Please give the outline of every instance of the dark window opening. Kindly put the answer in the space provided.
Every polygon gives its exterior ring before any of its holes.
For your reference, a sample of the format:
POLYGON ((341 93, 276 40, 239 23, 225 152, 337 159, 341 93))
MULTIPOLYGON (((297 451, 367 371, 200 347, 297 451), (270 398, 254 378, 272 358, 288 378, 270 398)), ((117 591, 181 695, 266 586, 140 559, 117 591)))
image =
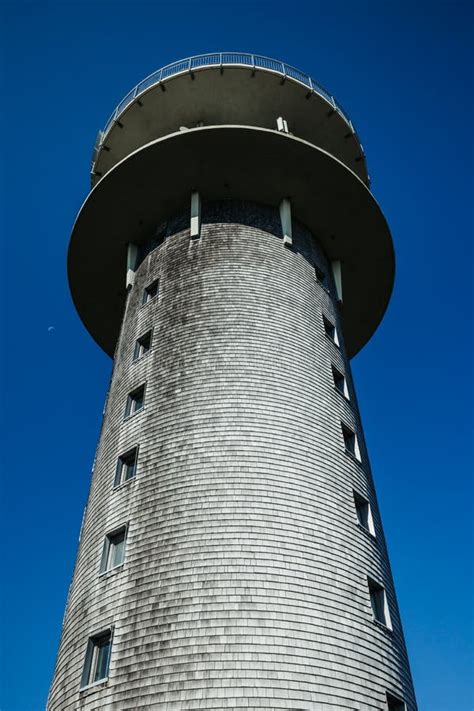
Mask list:
POLYGON ((327 278, 325 272, 322 270, 317 266, 315 266, 315 273, 317 281, 324 287, 327 288, 327 278))
POLYGON ((144 403, 145 386, 143 385, 138 388, 128 395, 125 412, 125 418, 136 413, 143 409, 144 403))
POLYGON ((346 379, 344 375, 333 366, 332 365, 332 369, 334 384, 337 390, 345 397, 349 400, 349 394, 346 379))
POLYGON ((125 555, 126 526, 122 526, 121 528, 106 535, 102 555, 100 571, 102 573, 122 565, 125 555))
POLYGON ((112 632, 110 629, 99 634, 89 638, 81 683, 81 687, 83 688, 95 683, 106 680, 108 677, 112 638, 112 632))
POLYGON ((151 347, 152 333, 151 329, 138 339, 136 340, 135 345, 133 360, 136 360, 140 358, 144 355, 150 350, 151 347))
POLYGON ((387 692, 386 696, 387 698, 387 707, 388 711, 406 711, 406 706, 404 702, 400 699, 387 692))
POLYGON ((327 336, 334 344, 339 345, 339 342, 337 332, 335 325, 324 316, 323 317, 324 330, 327 336))
POLYGON ((375 620, 389 628, 390 628, 390 618, 385 590, 379 583, 369 578, 368 583, 371 604, 373 615, 375 620))
POLYGON ((356 433, 344 424, 341 423, 342 430, 345 448, 347 452, 351 454, 360 461, 360 453, 356 433))
POLYGON ((114 486, 118 486, 134 477, 136 474, 137 460, 138 448, 136 447, 122 455, 118 458, 114 486))
POLYGON ((374 527, 372 513, 369 501, 361 496, 361 495, 354 491, 354 499, 356 511, 358 522, 361 526, 375 536, 375 529, 374 527))
POLYGON ((156 279, 144 289, 142 303, 145 304, 153 299, 158 296, 159 288, 159 281, 160 280, 156 279))

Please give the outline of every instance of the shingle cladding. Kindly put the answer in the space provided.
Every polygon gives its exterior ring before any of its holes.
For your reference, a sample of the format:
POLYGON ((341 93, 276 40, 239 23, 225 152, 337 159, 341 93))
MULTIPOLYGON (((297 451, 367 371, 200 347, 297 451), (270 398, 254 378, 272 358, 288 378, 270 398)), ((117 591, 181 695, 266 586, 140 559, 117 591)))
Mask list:
POLYGON ((325 334, 322 315, 339 324, 339 313, 332 286, 328 292, 316 279, 315 265, 329 275, 329 266, 315 239, 302 226, 294 225, 294 249, 284 247, 277 211, 263 206, 231 202, 205 206, 200 240, 190 240, 186 218, 161 226, 161 244, 143 257, 127 302, 104 419, 48 707, 50 711, 110 709, 265 709, 379 711, 386 708, 386 690, 403 697, 410 711, 416 706, 394 589, 350 371, 339 326, 340 349, 325 334), (88 636, 114 625, 109 681, 85 691, 79 690, 88 636), (98 572, 105 533, 128 522, 125 563, 102 577, 98 572), (367 583, 368 574, 386 587, 394 631, 373 622, 367 583), (135 446, 139 446, 137 476, 114 490, 116 458, 135 446), (357 525, 353 489, 371 500, 376 538, 357 525), (340 421, 357 431, 362 451, 361 464, 345 452, 340 421), (127 394, 146 383, 144 410, 124 420, 127 394), (151 351, 133 363, 136 338, 153 328, 151 351), (347 375, 350 402, 334 387, 331 364, 347 375), (159 296, 142 306, 143 289, 159 277, 159 296))

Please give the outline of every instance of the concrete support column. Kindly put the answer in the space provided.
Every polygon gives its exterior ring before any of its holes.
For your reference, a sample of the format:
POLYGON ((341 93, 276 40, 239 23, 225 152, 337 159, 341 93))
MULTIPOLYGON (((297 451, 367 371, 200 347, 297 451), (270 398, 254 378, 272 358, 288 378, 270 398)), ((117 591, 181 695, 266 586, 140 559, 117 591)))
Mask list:
POLYGON ((342 283, 342 268, 340 260, 333 260, 331 263, 332 270, 336 289, 337 299, 340 304, 343 300, 342 283))
POLYGON ((197 240, 200 236, 201 230, 201 197, 198 191, 193 191, 191 194, 191 207, 190 230, 190 237, 197 240))
POLYGON ((132 287, 134 282, 138 249, 137 245, 133 243, 128 243, 127 248, 127 261, 126 284, 126 288, 128 289, 132 287))
POLYGON ((279 207, 281 224, 283 236, 283 241, 284 245, 289 247, 292 246, 293 241, 292 238, 292 228, 291 205, 289 198, 284 198, 280 203, 279 207))

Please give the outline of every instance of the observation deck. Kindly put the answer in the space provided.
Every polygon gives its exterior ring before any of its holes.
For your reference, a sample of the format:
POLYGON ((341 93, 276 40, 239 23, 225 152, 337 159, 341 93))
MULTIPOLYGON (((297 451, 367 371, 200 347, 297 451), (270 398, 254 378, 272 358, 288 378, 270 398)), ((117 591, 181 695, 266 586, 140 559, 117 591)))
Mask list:
POLYGON ((80 317, 95 340, 109 355, 113 355, 120 329, 126 295, 125 280, 128 244, 142 245, 150 239, 157 226, 190 207, 191 194, 197 191, 202 200, 240 199, 278 207, 284 199, 291 204, 291 216, 307 227, 318 240, 330 261, 338 261, 342 274, 341 320, 348 357, 352 357, 366 344, 383 318, 394 285, 395 259, 390 232, 382 212, 369 189, 369 178, 362 146, 348 116, 331 94, 306 74, 281 62, 254 54, 214 53, 185 59, 158 70, 141 82, 120 102, 97 139, 92 162, 92 189, 76 219, 69 248, 68 269, 71 292, 80 317))
POLYGON ((118 105, 97 138, 92 160, 91 181, 93 185, 124 157, 146 143, 177 131, 202 126, 233 124, 275 129, 275 118, 281 115, 286 119, 292 134, 317 145, 336 156, 369 186, 369 179, 363 148, 351 121, 338 102, 322 85, 303 72, 285 63, 261 55, 240 53, 212 53, 190 57, 170 64, 154 72, 134 87, 118 105))

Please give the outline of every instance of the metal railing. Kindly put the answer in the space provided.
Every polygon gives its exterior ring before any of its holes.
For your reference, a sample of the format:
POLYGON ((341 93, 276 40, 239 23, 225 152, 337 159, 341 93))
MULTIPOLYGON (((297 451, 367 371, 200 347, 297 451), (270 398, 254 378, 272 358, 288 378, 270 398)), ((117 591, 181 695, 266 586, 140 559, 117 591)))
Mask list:
POLYGON ((164 80, 172 76, 187 73, 210 67, 222 67, 227 65, 240 66, 245 66, 256 69, 260 68, 272 72, 285 78, 288 77, 306 86, 311 93, 315 93, 323 97, 345 120, 351 129, 355 133, 352 123, 347 114, 328 91, 319 83, 303 72, 285 63, 261 55, 244 53, 221 52, 193 56, 170 64, 152 73, 133 88, 118 105, 107 122, 105 128, 99 132, 94 150, 93 163, 94 163, 99 149, 107 133, 125 109, 152 86, 159 85, 164 80))

